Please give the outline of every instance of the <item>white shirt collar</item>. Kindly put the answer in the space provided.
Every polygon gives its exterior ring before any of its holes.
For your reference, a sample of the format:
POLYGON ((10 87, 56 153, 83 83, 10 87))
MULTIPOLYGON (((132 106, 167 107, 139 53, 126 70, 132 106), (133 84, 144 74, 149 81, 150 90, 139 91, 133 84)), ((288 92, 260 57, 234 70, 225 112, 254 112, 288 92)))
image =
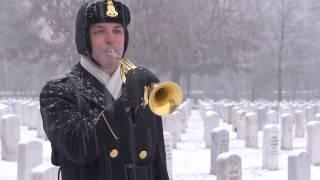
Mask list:
POLYGON ((101 83, 105 86, 114 98, 115 99, 119 97, 120 95, 121 88, 122 84, 122 81, 120 75, 120 66, 118 66, 118 67, 112 76, 109 75, 100 69, 99 68, 98 66, 94 64, 89 60, 83 57, 81 57, 80 62, 81 66, 85 69, 91 74, 101 83))

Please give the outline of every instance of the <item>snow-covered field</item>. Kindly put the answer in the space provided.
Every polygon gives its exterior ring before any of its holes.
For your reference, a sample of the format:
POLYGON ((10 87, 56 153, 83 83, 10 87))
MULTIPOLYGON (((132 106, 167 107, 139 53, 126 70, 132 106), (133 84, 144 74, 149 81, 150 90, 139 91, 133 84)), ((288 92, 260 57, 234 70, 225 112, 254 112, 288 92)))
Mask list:
MULTIPOLYGON (((182 136, 181 142, 178 143, 177 148, 173 152, 173 170, 174 180, 215 180, 216 176, 209 174, 210 170, 210 149, 205 148, 205 144, 203 139, 203 122, 200 117, 199 112, 194 110, 192 113, 188 122, 188 129, 182 136)), ((221 126, 229 130, 230 134, 230 152, 240 155, 242 162, 242 180, 288 180, 287 169, 288 154, 292 151, 286 151, 280 150, 279 155, 279 170, 273 171, 262 169, 262 132, 259 133, 259 142, 258 149, 245 148, 244 141, 236 139, 236 134, 231 131, 231 125, 220 122, 221 126)), ((294 143, 294 150, 303 150, 307 141, 303 138, 295 138, 294 143)), ((320 180, 320 167, 311 166, 311 180, 320 180)))
MULTIPOLYGON (((209 174, 210 170, 210 150, 205 147, 203 135, 203 122, 200 117, 198 110, 193 110, 188 121, 188 126, 185 133, 182 134, 181 141, 177 143, 177 148, 173 150, 172 159, 173 157, 173 176, 174 180, 215 180, 216 176, 209 174)), ((285 151, 281 150, 279 153, 279 170, 273 171, 262 169, 262 133, 259 134, 259 145, 257 149, 244 148, 244 141, 236 139, 235 133, 231 131, 230 125, 221 122, 221 126, 229 130, 230 134, 230 151, 241 156, 242 162, 242 180, 287 180, 287 164, 288 154, 292 151, 285 151)), ((17 163, 0 160, 0 180, 17 180, 17 163)), ((50 162, 50 146, 49 142, 39 138, 43 143, 43 162, 50 162)), ((21 126, 21 139, 24 140, 32 139, 36 137, 36 132, 28 130, 27 127, 21 126)), ((304 149, 306 142, 305 138, 294 138, 294 150, 300 150, 304 149)), ((311 180, 320 180, 320 167, 311 166, 311 180)))

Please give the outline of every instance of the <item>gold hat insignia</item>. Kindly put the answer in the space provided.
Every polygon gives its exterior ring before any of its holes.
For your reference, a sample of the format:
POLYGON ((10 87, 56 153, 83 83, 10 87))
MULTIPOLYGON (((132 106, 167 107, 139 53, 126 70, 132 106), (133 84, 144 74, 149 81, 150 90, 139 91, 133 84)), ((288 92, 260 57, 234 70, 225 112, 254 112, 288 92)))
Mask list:
POLYGON ((106 15, 110 17, 117 17, 118 15, 118 13, 115 8, 113 4, 112 0, 107 0, 106 5, 107 3, 106 15))

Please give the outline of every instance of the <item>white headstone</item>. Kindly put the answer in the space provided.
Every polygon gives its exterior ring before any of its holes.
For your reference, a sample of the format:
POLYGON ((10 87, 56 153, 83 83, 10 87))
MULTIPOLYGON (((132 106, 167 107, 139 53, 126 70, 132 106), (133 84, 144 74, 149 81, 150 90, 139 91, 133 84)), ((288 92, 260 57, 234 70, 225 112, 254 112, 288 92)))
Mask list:
POLYGON ((163 133, 164 135, 165 149, 166 153, 167 169, 168 171, 169 179, 172 179, 173 176, 172 171, 173 167, 172 166, 172 148, 173 150, 172 143, 172 136, 169 132, 165 132, 163 133))
POLYGON ((168 132, 172 135, 172 144, 173 148, 176 148, 176 145, 179 140, 180 140, 181 130, 181 121, 180 117, 181 113, 177 111, 176 111, 172 113, 163 117, 164 125, 164 130, 168 132))
POLYGON ((228 117, 229 117, 227 121, 229 123, 227 124, 232 124, 232 120, 233 122, 232 117, 232 110, 234 106, 234 104, 229 104, 228 107, 228 117))
POLYGON ((181 124, 182 132, 186 132, 185 131, 187 127, 187 121, 190 115, 192 103, 190 99, 188 99, 182 103, 178 108, 178 109, 181 113, 182 114, 181 117, 181 124))
POLYGON ((237 126, 236 124, 237 130, 237 138, 242 140, 246 140, 245 139, 246 123, 245 118, 247 112, 243 110, 238 110, 236 114, 237 114, 236 117, 236 122, 237 126))
POLYGON ((291 114, 291 109, 286 105, 281 105, 280 108, 280 117, 285 114, 291 114))
POLYGON ((231 118, 232 120, 231 125, 232 123, 232 128, 236 133, 237 129, 237 122, 238 120, 237 111, 241 109, 240 108, 239 106, 236 106, 232 108, 232 113, 231 114, 232 118, 231 118))
POLYGON ((313 120, 318 121, 320 122, 320 113, 317 113, 315 116, 315 119, 313 120))
POLYGON ((245 140, 245 146, 248 147, 253 148, 257 148, 258 144, 258 125, 257 114, 253 112, 249 112, 251 113, 247 113, 245 119, 246 123, 245 140))
POLYGON ((306 124, 305 112, 302 110, 298 110, 294 112, 295 116, 295 137, 304 137, 306 124))
POLYGON ((22 101, 18 101, 17 103, 16 101, 15 110, 15 114, 19 115, 17 116, 23 117, 24 116, 24 112, 23 107, 24 105, 22 101))
POLYGON ((267 123, 267 107, 265 106, 260 106, 257 110, 257 114, 258 118, 257 116, 258 122, 258 130, 262 130, 263 128, 267 123))
POLYGON ((18 145, 18 165, 17 172, 18 170, 17 176, 17 180, 30 180, 31 178, 31 173, 32 169, 42 163, 42 155, 43 149, 42 144, 40 141, 34 140, 29 140, 25 141, 20 141, 18 145))
POLYGON ((201 119, 204 119, 205 115, 205 106, 210 106, 207 102, 199 100, 198 107, 199 112, 201 119))
POLYGON ((229 123, 230 119, 230 114, 232 113, 229 112, 230 106, 229 104, 224 104, 223 107, 222 111, 222 115, 224 122, 225 122, 229 123))
POLYGON ((242 180, 242 165, 240 156, 229 152, 227 152, 219 155, 217 159, 217 180, 242 180))
POLYGON ((26 126, 28 126, 29 116, 28 104, 31 102, 27 101, 24 101, 21 103, 22 107, 22 112, 21 121, 21 125, 26 126))
POLYGON ((38 111, 38 114, 37 114, 39 121, 37 127, 37 137, 38 137, 42 138, 47 139, 47 137, 44 130, 43 126, 43 122, 40 112, 40 106, 37 107, 38 111))
POLYGON ((267 113, 267 124, 278 124, 277 113, 277 112, 273 110, 269 110, 267 113))
POLYGON ((3 115, 7 114, 11 114, 12 108, 11 109, 8 105, 0 103, 0 141, 1 139, 1 120, 3 115))
POLYGON ((39 125, 40 120, 39 117, 40 113, 38 109, 38 104, 36 103, 32 103, 28 104, 28 109, 29 113, 28 124, 27 122, 29 129, 37 129, 37 128, 39 125))
POLYGON ((3 115, 7 114, 12 113, 12 108, 9 106, 5 104, 0 103, 0 117, 3 115))
POLYGON ((278 165, 279 159, 279 129, 278 125, 270 124, 271 125, 266 125, 263 130, 263 149, 262 147, 263 155, 263 168, 270 170, 277 170, 279 167, 279 163, 278 165))
POLYGON ((214 128, 219 127, 219 116, 216 112, 212 111, 207 111, 205 112, 204 127, 204 132, 205 144, 208 149, 211 145, 211 132, 214 128))
POLYGON ((320 139, 319 141, 320 133, 320 122, 316 121, 312 121, 307 124, 307 149, 310 154, 311 163, 314 165, 320 165, 320 139))
MULTIPOLYGON (((31 176, 31 180, 57 180, 58 178, 58 173, 59 167, 53 165, 48 163, 44 163, 42 164, 41 164, 32 169, 31 176)), ((61 177, 60 178, 61 180, 61 177)))
POLYGON ((315 110, 313 105, 309 105, 311 106, 306 107, 306 118, 307 122, 313 121, 315 117, 315 111, 314 113, 315 110))
POLYGON ((1 152, 2 158, 3 160, 12 161, 16 161, 17 159, 17 149, 18 143, 20 140, 20 117, 16 115, 12 114, 2 115, 1 126, 1 152))
POLYGON ((219 128, 215 128, 211 133, 211 137, 212 141, 211 146, 211 168, 210 173, 212 174, 216 174, 216 159, 220 153, 227 152, 229 151, 229 132, 225 129, 219 128))
POLYGON ((293 148, 293 115, 291 114, 283 114, 281 118, 281 149, 288 150, 292 150, 293 148))
POLYGON ((310 158, 308 153, 304 151, 293 151, 288 157, 288 180, 310 180, 311 169, 310 164, 310 158))

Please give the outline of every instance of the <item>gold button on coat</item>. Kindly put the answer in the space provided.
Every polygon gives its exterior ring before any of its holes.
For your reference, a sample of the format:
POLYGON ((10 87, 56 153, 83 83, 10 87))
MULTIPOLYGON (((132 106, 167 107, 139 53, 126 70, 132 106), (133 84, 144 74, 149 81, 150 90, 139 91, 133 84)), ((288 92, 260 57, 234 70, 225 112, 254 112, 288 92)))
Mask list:
POLYGON ((139 155, 140 159, 145 159, 146 158, 148 154, 147 151, 144 150, 140 152, 139 155))
POLYGON ((112 158, 116 158, 117 157, 119 153, 117 149, 112 149, 110 152, 110 157, 112 158))

